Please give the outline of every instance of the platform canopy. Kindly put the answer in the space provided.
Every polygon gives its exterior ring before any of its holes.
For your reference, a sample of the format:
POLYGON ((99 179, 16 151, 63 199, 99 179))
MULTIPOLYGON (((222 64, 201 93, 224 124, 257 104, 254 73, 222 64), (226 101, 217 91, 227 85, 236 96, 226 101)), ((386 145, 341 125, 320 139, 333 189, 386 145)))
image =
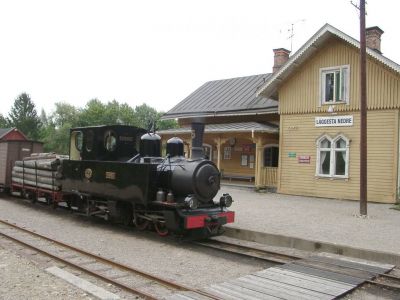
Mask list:
MULTIPOLYGON (((238 133, 240 132, 245 133, 278 133, 279 129, 278 125, 272 124, 273 123, 264 124, 256 122, 241 122, 237 123, 212 124, 205 125, 205 132, 210 134, 215 133, 227 133, 231 132, 238 133)), ((191 127, 180 127, 182 128, 177 128, 159 131, 158 134, 165 135, 172 135, 187 134, 191 133, 191 127)))

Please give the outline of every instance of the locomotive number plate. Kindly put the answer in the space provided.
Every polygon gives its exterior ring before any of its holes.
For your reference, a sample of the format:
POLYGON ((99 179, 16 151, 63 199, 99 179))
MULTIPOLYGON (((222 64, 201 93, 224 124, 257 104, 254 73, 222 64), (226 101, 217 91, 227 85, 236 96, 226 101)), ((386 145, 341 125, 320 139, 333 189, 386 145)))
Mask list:
POLYGON ((114 172, 106 172, 105 174, 105 178, 108 179, 115 180, 116 178, 116 173, 114 172))

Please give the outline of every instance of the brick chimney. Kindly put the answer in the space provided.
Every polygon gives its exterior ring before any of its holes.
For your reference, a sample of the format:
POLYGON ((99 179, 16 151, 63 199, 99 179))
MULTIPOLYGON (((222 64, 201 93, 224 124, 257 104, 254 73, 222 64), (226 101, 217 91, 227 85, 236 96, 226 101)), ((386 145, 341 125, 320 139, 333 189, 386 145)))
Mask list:
POLYGON ((273 73, 274 73, 280 69, 282 65, 283 65, 288 61, 290 52, 289 50, 283 48, 279 48, 277 49, 273 49, 274 55, 274 60, 273 73))
POLYGON ((378 27, 379 26, 376 26, 372 27, 366 28, 366 46, 371 49, 379 53, 380 54, 382 54, 381 49, 381 35, 385 32, 378 27))

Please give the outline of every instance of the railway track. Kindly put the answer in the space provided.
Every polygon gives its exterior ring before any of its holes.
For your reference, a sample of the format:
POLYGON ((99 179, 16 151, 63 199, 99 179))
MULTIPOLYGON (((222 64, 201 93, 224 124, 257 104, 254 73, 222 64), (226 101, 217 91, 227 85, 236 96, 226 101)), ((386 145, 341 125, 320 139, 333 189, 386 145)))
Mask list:
POLYGON ((106 258, 54 239, 50 238, 14 224, 8 222, 4 220, 0 220, 0 235, 14 242, 22 245, 46 256, 56 260, 97 278, 105 282, 110 283, 128 292, 146 299, 160 299, 161 297, 150 293, 131 284, 140 281, 147 280, 146 289, 150 286, 158 290, 156 294, 161 295, 170 294, 175 291, 187 291, 198 295, 206 299, 221 299, 213 295, 172 281, 123 264, 106 258))
POLYGON ((209 240, 198 242, 193 242, 197 245, 204 247, 215 249, 221 251, 232 253, 243 256, 268 262, 280 264, 284 264, 289 263, 296 260, 302 259, 303 257, 281 253, 273 251, 255 248, 249 246, 241 245, 234 243, 213 239, 207 239, 209 240))
MULTIPOLYGON (((146 299, 159 299, 163 296, 180 291, 188 292, 200 299, 222 299, 205 291, 192 288, 172 281, 120 263, 86 251, 71 245, 52 239, 3 220, 0 220, 0 235, 6 238, 60 262, 97 278, 105 282, 110 283, 128 292, 146 299), (142 288, 137 287, 138 278, 140 278, 142 288), (142 280, 147 280, 145 286, 142 280), (152 289, 152 293, 148 291, 152 289)), ((194 243, 201 246, 223 251, 278 264, 285 264, 298 261, 299 265, 306 263, 300 261, 303 257, 285 254, 267 250, 260 249, 219 240, 211 239, 210 240, 194 243)), ((388 274, 382 274, 376 278, 366 282, 381 288, 394 290, 400 293, 400 277, 388 274)), ((325 267, 329 270, 329 266, 325 267)))
MULTIPOLYGON (((204 247, 210 248, 243 256, 253 259, 257 259, 268 262, 279 264, 285 264, 294 262, 299 261, 300 265, 301 264, 305 266, 309 265, 305 262, 300 262, 301 259, 306 258, 300 256, 284 254, 283 253, 255 248, 249 246, 241 245, 235 243, 213 239, 209 239, 201 242, 193 242, 197 245, 204 247)), ((388 289, 400 292, 400 277, 389 274, 380 274, 373 280, 369 280, 365 283, 377 286, 381 288, 388 289)), ((326 268, 326 270, 329 270, 329 264, 326 268)))

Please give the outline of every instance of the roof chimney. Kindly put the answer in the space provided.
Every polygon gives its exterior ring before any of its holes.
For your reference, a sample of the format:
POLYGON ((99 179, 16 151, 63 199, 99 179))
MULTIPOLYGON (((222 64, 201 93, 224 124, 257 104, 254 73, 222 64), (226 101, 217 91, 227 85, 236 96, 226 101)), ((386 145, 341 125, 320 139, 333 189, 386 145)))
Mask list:
POLYGON ((274 60, 273 73, 275 73, 277 71, 288 61, 290 52, 289 50, 283 48, 279 48, 277 49, 273 49, 274 55, 274 60))
POLYGON ((379 53, 380 54, 382 54, 381 49, 381 35, 385 32, 377 26, 372 27, 366 28, 366 46, 379 53))

